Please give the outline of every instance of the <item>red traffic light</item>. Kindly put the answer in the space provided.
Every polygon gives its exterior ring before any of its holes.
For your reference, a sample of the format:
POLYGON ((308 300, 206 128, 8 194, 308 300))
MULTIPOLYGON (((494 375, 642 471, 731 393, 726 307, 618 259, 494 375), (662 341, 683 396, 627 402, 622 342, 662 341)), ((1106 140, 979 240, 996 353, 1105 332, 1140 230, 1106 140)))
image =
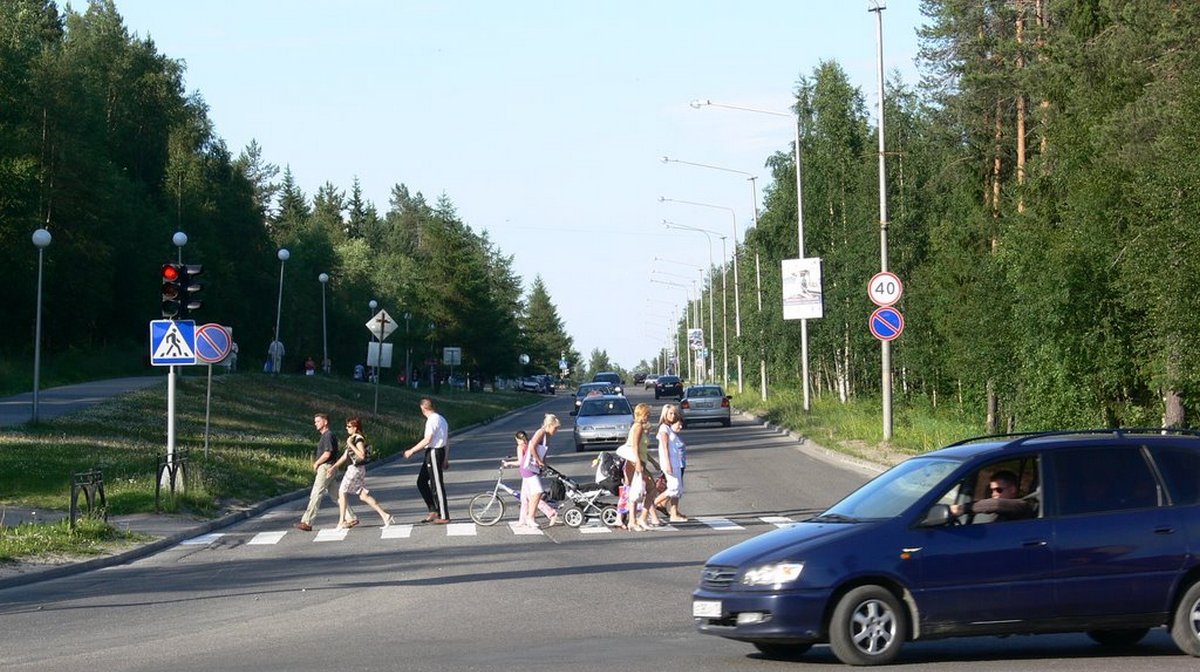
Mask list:
POLYGON ((167 282, 174 282, 178 280, 180 276, 180 268, 178 265, 169 263, 162 266, 162 279, 167 282))

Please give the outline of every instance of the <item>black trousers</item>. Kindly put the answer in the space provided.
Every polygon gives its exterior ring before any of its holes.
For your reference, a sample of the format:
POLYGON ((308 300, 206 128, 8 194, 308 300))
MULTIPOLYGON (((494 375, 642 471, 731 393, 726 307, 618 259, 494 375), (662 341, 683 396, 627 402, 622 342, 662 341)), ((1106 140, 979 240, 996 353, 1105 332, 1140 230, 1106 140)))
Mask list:
POLYGON ((430 512, 436 512, 441 519, 450 519, 442 465, 445 447, 426 448, 423 464, 418 476, 418 489, 430 512))

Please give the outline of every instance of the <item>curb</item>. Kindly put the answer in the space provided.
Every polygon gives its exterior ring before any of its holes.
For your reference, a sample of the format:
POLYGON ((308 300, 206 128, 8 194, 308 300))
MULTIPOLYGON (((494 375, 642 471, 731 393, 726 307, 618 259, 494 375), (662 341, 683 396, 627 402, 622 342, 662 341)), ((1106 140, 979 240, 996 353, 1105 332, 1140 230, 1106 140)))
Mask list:
MULTIPOLYGON (((113 554, 77 562, 70 562, 41 569, 34 569, 24 573, 0 579, 0 590, 59 578, 85 572, 129 563, 178 544, 189 539, 229 526, 285 503, 306 497, 311 490, 310 486, 289 493, 285 493, 257 503, 245 509, 239 510, 209 521, 198 521, 195 525, 174 534, 113 554)), ((513 410, 486 420, 449 432, 450 437, 464 434, 540 404, 534 404, 528 407, 513 410)), ((403 458, 403 450, 377 463, 384 466, 403 458)))
POLYGON ((791 430, 774 424, 767 420, 740 410, 736 410, 739 416, 769 429, 776 433, 792 438, 800 444, 794 449, 811 457, 840 466, 845 466, 871 476, 877 475, 887 470, 890 466, 880 464, 845 454, 825 447, 812 441, 807 437, 791 430))

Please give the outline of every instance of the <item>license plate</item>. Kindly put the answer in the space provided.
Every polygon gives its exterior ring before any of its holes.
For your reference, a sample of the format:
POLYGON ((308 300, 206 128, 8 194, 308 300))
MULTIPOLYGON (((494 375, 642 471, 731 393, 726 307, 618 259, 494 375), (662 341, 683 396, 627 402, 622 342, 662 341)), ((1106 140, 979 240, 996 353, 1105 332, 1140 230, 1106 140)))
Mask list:
POLYGON ((697 600, 693 602, 693 617, 702 618, 720 618, 722 614, 722 603, 719 601, 697 600))

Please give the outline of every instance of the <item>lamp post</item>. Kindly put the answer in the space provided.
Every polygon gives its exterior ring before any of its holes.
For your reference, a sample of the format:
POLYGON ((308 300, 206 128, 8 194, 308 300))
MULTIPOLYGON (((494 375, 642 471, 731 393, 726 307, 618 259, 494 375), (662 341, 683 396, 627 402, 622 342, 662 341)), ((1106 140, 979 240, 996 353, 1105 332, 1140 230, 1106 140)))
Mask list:
POLYGON ((32 407, 31 422, 35 424, 39 422, 40 384, 40 353, 42 314, 43 254, 45 248, 51 243, 52 237, 49 231, 44 228, 39 228, 32 235, 32 242, 38 251, 38 267, 36 301, 35 336, 32 407))
POLYGON ((405 346, 406 350, 405 369, 405 385, 412 388, 412 371, 410 363, 411 349, 409 338, 411 313, 405 312, 403 317, 405 321, 405 346))
MULTIPOLYGON (((675 159, 665 156, 661 158, 664 163, 675 163, 736 174, 745 176, 751 186, 752 198, 752 226, 757 230, 758 222, 757 215, 758 205, 757 188, 756 184, 757 176, 748 172, 714 165, 675 159)), ((759 264, 759 254, 756 249, 755 256, 756 271, 755 278, 757 304, 760 317, 759 352, 760 356, 760 394, 763 401, 767 399, 767 381, 765 361, 765 351, 763 347, 763 337, 761 327, 762 295, 760 272, 758 272, 759 264)), ((725 377, 726 386, 728 386, 728 372, 726 368, 725 377)))
MULTIPOLYGON (((708 106, 767 115, 794 118, 794 156, 797 208, 798 258, 805 259, 803 224, 802 178, 801 148, 800 141, 801 119, 799 113, 791 113, 718 103, 706 99, 702 100, 697 99, 690 102, 690 106, 697 109, 708 106)), ((810 394, 811 390, 809 368, 807 319, 801 319, 802 372, 803 384, 803 405, 806 412, 811 410, 810 394)))
POLYGON ((290 252, 285 248, 280 248, 277 253, 277 257, 280 261, 280 276, 277 306, 277 316, 274 333, 274 341, 271 347, 276 351, 272 355, 272 374, 278 375, 282 362, 282 345, 280 341, 280 326, 285 265, 290 256, 290 252))
MULTIPOLYGON (((878 62, 877 75, 878 97, 878 168, 880 231, 880 249, 881 271, 885 273, 888 269, 888 218, 885 161, 884 94, 882 13, 887 4, 881 0, 871 0, 869 11, 875 13, 877 18, 877 58, 878 62)), ((882 422, 883 440, 890 441, 893 433, 892 410, 892 381, 890 341, 881 339, 881 383, 883 414, 882 422)))
MULTIPOLYGON (((692 300, 687 285, 680 283, 655 279, 651 277, 650 282, 684 288, 685 296, 689 306, 692 300)), ((682 317, 685 327, 685 333, 681 339, 682 345, 679 351, 680 358, 683 352, 687 351, 686 330, 690 324, 687 319, 689 311, 685 309, 682 317)), ((692 359, 689 355, 688 362, 688 378, 694 378, 692 367, 692 359)))
MULTIPOLYGON (((726 237, 713 231, 663 220, 665 228, 696 232, 704 234, 709 243, 710 269, 713 265, 712 254, 712 244, 711 235, 717 235, 722 241, 722 310, 723 326, 722 335, 723 357, 723 382, 727 389, 729 382, 728 359, 727 316, 726 268, 724 261, 727 252, 726 247, 726 237)), ((710 300, 710 330, 712 329, 711 320, 713 310, 710 300)))
POLYGON ((318 279, 321 284, 322 290, 322 321, 323 343, 323 352, 322 369, 326 376, 330 374, 330 364, 328 356, 327 339, 326 302, 325 293, 325 289, 330 277, 327 273, 322 272, 318 275, 318 279))
MULTIPOLYGON (((704 321, 703 298, 703 291, 698 284, 696 280, 685 276, 654 269, 651 273, 675 278, 691 282, 692 289, 695 293, 696 308, 697 318, 693 328, 703 331, 704 321)), ((665 261, 691 267, 701 271, 704 270, 699 267, 683 262, 668 260, 656 257, 655 261, 665 261)), ((700 382, 706 382, 707 377, 712 377, 712 371, 701 370, 698 378, 700 382)), ((711 321, 711 293, 710 291, 710 323, 711 321)), ((704 363, 709 364, 707 357, 704 363)))
MULTIPOLYGON (((369 313, 369 317, 374 317, 379 304, 376 300, 372 299, 368 301, 369 313)), ((378 362, 376 362, 376 366, 371 367, 371 374, 377 381, 378 377, 378 362)), ((372 332, 372 338, 375 339, 374 332, 372 332)), ((368 362, 369 360, 369 351, 368 353, 368 362)))
MULTIPOLYGON (((736 213, 732 208, 706 203, 660 197, 660 202, 673 202, 683 204, 724 210, 730 213, 732 223, 733 239, 733 256, 735 315, 735 336, 738 340, 739 350, 741 343, 740 292, 739 273, 737 255, 738 242, 737 235, 736 213)), ((738 390, 739 395, 743 390, 743 380, 742 357, 739 351, 736 357, 738 390)))
MULTIPOLYGON (((713 297, 715 290, 711 275, 711 269, 713 266, 711 240, 709 240, 709 263, 710 273, 708 298, 709 296, 709 328, 706 341, 710 343, 715 343, 715 328, 714 324, 715 316, 715 312, 713 304, 713 297)), ((703 278, 703 269, 688 263, 659 257, 655 257, 653 260, 682 265, 700 270, 703 278)), ((716 380, 715 371, 715 364, 709 363, 708 377, 713 380, 716 380)), ((703 326, 703 311, 701 307, 701 329, 703 326)), ((664 220, 664 224, 667 224, 667 229, 672 227, 664 220)), ((721 288, 724 292, 724 281, 721 288)), ((726 374, 726 387, 728 382, 726 374)))

